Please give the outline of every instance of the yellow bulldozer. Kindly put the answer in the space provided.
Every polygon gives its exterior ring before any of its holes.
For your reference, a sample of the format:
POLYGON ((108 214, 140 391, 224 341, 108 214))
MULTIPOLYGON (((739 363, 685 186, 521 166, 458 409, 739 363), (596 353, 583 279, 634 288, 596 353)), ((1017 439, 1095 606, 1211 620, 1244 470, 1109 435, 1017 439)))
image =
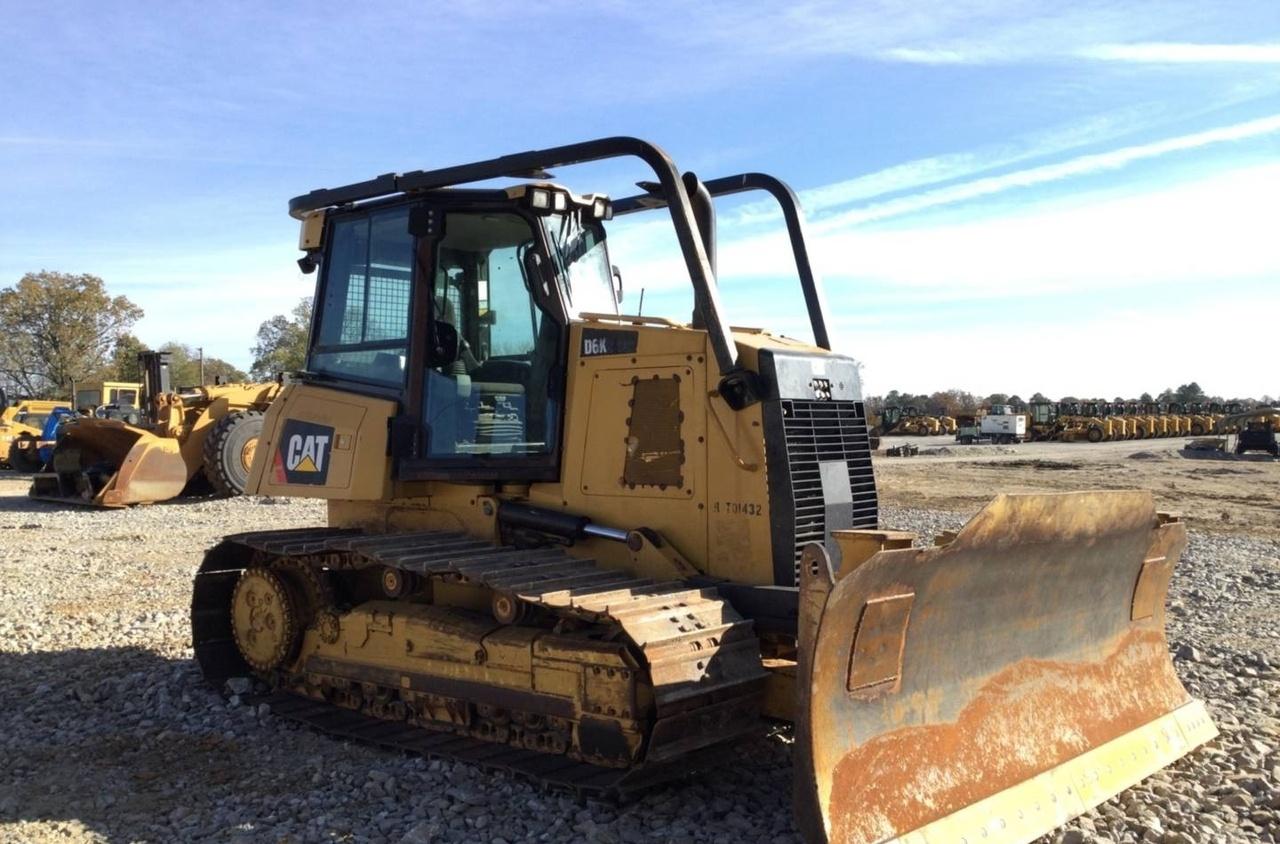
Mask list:
POLYGON ((259 494, 327 499, 329 526, 230 535, 208 552, 193 583, 194 656, 212 686, 248 676, 276 715, 402 750, 465 760, 589 794, 621 795, 722 763, 726 749, 789 723, 793 740, 796 823, 808 842, 1029 842, 1214 737, 1213 722, 1177 679, 1164 633, 1165 593, 1187 533, 1142 490, 998 496, 963 528, 928 545, 880 525, 857 362, 832 350, 822 290, 810 267, 796 195, 778 179, 753 172, 704 182, 641 139, 609 138, 437 170, 409 172, 297 196, 289 207, 302 226, 303 268, 319 269, 307 367, 269 407, 247 490, 259 494), (761 189, 781 204, 814 342, 729 325, 715 281, 714 197, 761 189), (695 297, 692 320, 620 313, 622 275, 610 264, 605 223, 617 216, 668 212, 695 297), (615 200, 550 183, 549 169, 636 156, 654 172, 640 194, 615 200), (501 178, 518 180, 507 188, 473 186, 501 178))
POLYGON ((1060 418, 1064 425, 1059 438, 1064 441, 1075 441, 1084 440, 1093 443, 1123 439, 1130 437, 1128 425, 1123 416, 1114 415, 1107 403, 1096 401, 1063 403, 1060 418))
POLYGON ((934 436, 944 433, 942 421, 937 417, 926 414, 914 406, 906 406, 904 410, 901 422, 898 428, 898 432, 909 435, 921 436, 925 435, 934 436))
POLYGON ((61 426, 47 466, 34 476, 29 494, 35 498, 108 507, 120 507, 168 500, 207 483, 215 494, 238 495, 245 490, 264 413, 281 388, 276 382, 217 385, 170 389, 168 352, 143 351, 138 360, 145 379, 134 397, 138 404, 102 404, 91 415, 74 418, 61 426))
POLYGON ((1053 441, 1060 440, 1068 422, 1068 418, 1063 415, 1066 411, 1057 403, 1046 401, 1031 401, 1028 405, 1027 413, 1028 417, 1028 436, 1031 441, 1053 441))

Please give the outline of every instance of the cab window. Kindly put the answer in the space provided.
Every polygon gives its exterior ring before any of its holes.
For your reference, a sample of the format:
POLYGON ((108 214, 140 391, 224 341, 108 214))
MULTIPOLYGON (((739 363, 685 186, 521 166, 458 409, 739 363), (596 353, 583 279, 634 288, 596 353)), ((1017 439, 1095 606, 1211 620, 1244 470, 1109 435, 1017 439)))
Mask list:
POLYGON ((431 458, 529 457, 552 453, 559 411, 555 380, 561 329, 538 305, 526 274, 526 255, 537 246, 532 223, 516 213, 458 212, 445 214, 443 236, 434 247, 431 311, 434 334, 451 340, 435 345, 452 349, 450 360, 433 360, 424 373, 423 425, 427 435, 426 455, 431 458))
POLYGON ((408 208, 400 207, 333 222, 317 325, 307 369, 351 380, 399 386, 404 384, 409 322, 414 241, 408 230, 408 208))

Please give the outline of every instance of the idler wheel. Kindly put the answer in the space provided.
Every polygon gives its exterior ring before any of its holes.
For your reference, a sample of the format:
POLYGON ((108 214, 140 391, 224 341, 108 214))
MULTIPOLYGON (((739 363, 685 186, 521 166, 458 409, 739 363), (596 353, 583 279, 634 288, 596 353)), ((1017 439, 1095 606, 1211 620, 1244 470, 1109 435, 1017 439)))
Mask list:
POLYGON ((255 670, 266 672, 280 667, 293 653, 301 638, 295 601, 283 579, 273 571, 261 568, 250 568, 243 573, 237 583, 232 596, 231 607, 233 636, 242 657, 255 670))

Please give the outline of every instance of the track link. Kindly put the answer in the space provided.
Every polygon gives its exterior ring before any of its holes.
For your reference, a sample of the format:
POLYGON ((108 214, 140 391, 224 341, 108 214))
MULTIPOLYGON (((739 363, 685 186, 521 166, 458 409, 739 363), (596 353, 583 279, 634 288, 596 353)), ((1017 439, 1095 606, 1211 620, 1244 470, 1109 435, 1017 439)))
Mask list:
POLYGON ((659 764, 650 763, 638 768, 622 769, 594 765, 561 755, 554 755, 389 721, 285 692, 275 692, 252 700, 255 704, 266 703, 275 715, 328 734, 388 749, 426 757, 466 762, 489 770, 501 771, 542 786, 569 791, 581 798, 625 800, 663 783, 685 778, 709 769, 725 756, 726 748, 722 745, 659 764))

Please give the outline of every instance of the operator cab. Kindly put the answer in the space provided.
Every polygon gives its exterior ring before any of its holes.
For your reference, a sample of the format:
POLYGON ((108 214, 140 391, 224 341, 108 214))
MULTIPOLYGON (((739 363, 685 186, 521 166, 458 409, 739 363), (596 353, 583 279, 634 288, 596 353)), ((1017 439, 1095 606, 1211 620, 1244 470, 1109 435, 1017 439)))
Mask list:
POLYGON ((1031 419, 1034 424, 1048 424, 1057 420, 1058 413, 1058 407, 1052 403, 1046 402, 1031 402, 1029 406, 1030 408, 1031 419))
POLYGON ((602 222, 612 215, 609 200, 597 195, 578 196, 553 185, 537 184, 502 190, 439 190, 334 210, 326 214, 319 293, 306 376, 314 380, 343 382, 344 388, 394 398, 403 406, 412 442, 398 442, 401 479, 486 472, 500 466, 503 476, 535 479, 554 473, 563 396, 568 320, 590 313, 617 315, 619 305, 602 222))

